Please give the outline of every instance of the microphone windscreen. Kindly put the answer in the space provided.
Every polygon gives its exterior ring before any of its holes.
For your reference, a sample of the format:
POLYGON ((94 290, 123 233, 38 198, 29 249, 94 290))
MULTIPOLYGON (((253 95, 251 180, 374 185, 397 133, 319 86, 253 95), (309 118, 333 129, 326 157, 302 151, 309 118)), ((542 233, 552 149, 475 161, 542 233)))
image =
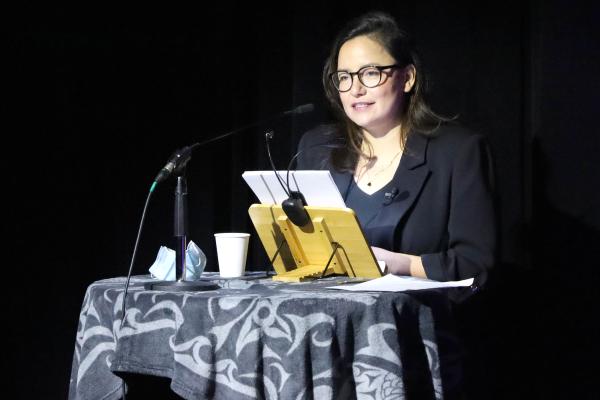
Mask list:
POLYGON ((295 108, 292 112, 294 114, 301 114, 311 112, 314 110, 314 105, 311 103, 306 103, 308 104, 301 105, 295 108))

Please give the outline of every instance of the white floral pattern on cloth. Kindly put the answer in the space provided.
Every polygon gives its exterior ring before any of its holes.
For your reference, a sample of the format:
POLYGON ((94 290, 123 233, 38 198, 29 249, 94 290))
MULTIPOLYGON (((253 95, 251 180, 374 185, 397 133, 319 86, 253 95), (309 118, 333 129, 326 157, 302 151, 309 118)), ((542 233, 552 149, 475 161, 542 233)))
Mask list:
MULTIPOLYGON (((122 327, 120 318, 123 293, 123 280, 113 279, 93 283, 87 290, 79 319, 69 399, 120 398, 121 379, 114 372, 148 373, 172 378, 172 389, 185 399, 194 399, 207 397, 233 399, 298 399, 311 398, 404 399, 406 392, 398 339, 402 334, 396 323, 399 314, 417 324, 423 319, 416 316, 422 306, 409 296, 397 294, 357 293, 350 294, 328 291, 318 284, 299 285, 285 284, 264 280, 238 285, 232 281, 222 282, 222 289, 208 293, 169 293, 144 291, 142 284, 144 279, 136 278, 127 299, 127 311, 122 327)), ((435 324, 427 323, 421 343, 430 371, 429 377, 435 398, 442 398, 435 333, 426 331, 435 324)))

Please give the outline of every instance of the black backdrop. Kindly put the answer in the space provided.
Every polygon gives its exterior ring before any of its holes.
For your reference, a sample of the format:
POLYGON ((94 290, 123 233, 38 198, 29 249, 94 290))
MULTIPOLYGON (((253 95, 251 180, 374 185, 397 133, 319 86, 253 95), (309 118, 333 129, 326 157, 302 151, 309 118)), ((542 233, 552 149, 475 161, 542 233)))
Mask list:
MULTIPOLYGON (((344 21, 372 8, 392 12, 415 36, 430 78, 430 100, 437 112, 458 116, 464 124, 489 136, 496 159, 501 217, 502 259, 487 290, 457 310, 469 352, 469 381, 474 390, 486 389, 492 398, 596 398, 598 391, 592 377, 597 358, 596 295, 600 222, 598 190, 598 150, 597 106, 599 102, 598 5, 565 1, 495 2, 439 2, 427 0, 327 4, 303 2, 269 5, 206 2, 195 8, 93 5, 82 7, 26 5, 5 15, 9 32, 5 53, 4 151, 5 199, 5 253, 10 255, 4 266, 4 326, 8 333, 8 355, 2 358, 18 398, 66 398, 79 310, 85 289, 94 280, 126 274, 144 201, 152 179, 175 148, 215 136, 296 105, 311 102, 317 107, 313 114, 258 127, 196 151, 188 169, 191 238, 207 253, 210 270, 217 268, 212 233, 231 230, 253 232, 246 208, 255 201, 240 176, 244 170, 268 169, 263 137, 266 128, 275 128, 274 159, 284 169, 304 130, 331 119, 320 86, 320 73, 331 39, 344 21)), ((149 209, 134 273, 146 273, 160 245, 172 246, 172 181, 158 187, 149 209)), ((248 265, 257 269, 266 262, 260 243, 252 239, 248 265)))

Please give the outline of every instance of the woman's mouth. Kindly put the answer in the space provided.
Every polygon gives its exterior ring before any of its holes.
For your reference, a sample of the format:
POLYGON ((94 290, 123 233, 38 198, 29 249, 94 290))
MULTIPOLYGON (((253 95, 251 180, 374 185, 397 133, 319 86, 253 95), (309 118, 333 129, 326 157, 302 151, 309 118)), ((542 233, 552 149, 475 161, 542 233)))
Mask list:
POLYGON ((352 104, 352 108, 355 110, 360 111, 366 109, 374 103, 370 102, 357 102, 352 104))

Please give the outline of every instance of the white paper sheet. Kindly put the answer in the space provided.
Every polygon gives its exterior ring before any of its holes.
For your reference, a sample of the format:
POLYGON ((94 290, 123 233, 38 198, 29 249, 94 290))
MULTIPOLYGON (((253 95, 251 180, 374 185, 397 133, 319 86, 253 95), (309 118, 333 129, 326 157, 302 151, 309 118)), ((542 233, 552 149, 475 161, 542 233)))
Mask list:
POLYGON ((474 278, 458 281, 442 282, 413 277, 398 276, 389 274, 379 278, 370 280, 366 282, 355 284, 351 284, 327 287, 327 288, 354 291, 372 291, 399 292, 411 290, 417 290, 441 288, 454 287, 467 287, 473 285, 474 278))
MULTIPOLYGON (((304 196, 308 206, 331 207, 336 207, 345 208, 345 203, 329 171, 325 170, 310 171, 306 170, 299 171, 290 171, 289 180, 289 185, 292 190, 301 192, 304 196)), ((288 197, 284 191, 273 171, 246 171, 241 175, 253 191, 262 204, 280 204, 288 197)), ((285 185, 287 177, 287 171, 278 171, 285 185)))

